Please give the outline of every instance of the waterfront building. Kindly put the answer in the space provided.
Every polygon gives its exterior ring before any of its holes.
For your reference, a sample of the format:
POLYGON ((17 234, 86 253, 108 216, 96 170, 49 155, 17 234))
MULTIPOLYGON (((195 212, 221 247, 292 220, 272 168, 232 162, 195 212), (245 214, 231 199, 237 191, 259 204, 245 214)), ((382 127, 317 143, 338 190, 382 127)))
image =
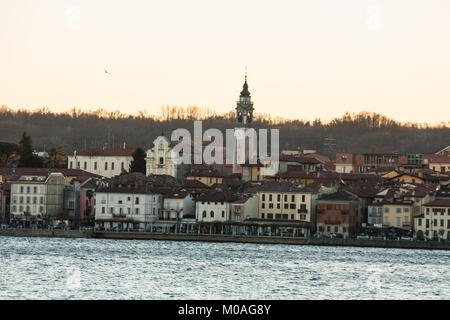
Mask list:
POLYGON ((322 234, 338 233, 345 236, 354 235, 360 232, 359 231, 361 226, 361 218, 359 214, 360 201, 357 196, 349 192, 342 190, 336 192, 320 195, 317 200, 316 219, 317 233, 322 234))
POLYGON ((10 183, 0 183, 0 224, 5 224, 9 222, 10 204, 10 195, 11 187, 10 183))
POLYGON ((21 224, 25 226, 30 226, 36 224, 41 224, 45 221, 50 222, 49 220, 61 219, 64 215, 63 205, 64 191, 64 187, 66 180, 63 174, 59 173, 50 173, 46 175, 23 175, 14 180, 10 180, 11 190, 10 218, 13 222, 21 224))
POLYGON ((424 237, 430 239, 435 238, 450 240, 450 198, 445 199, 441 198, 428 202, 423 205, 423 210, 421 214, 415 216, 414 221, 414 225, 415 233, 417 237, 424 237))
POLYGON ((157 220, 162 208, 163 198, 162 194, 145 187, 139 188, 117 187, 99 188, 95 194, 95 226, 107 230, 127 230, 131 229, 150 230, 152 226, 157 220))
POLYGON ((172 191, 163 195, 163 207, 159 216, 159 220, 180 221, 184 218, 190 217, 191 218, 195 217, 195 203, 192 196, 189 191, 183 190, 175 190, 177 191, 172 191))
POLYGON ((128 149, 125 148, 121 149, 88 149, 81 151, 74 151, 73 155, 68 155, 68 169, 80 169, 104 177, 110 178, 112 177, 128 171, 133 158, 132 156, 136 149, 128 149))
POLYGON ((258 198, 256 194, 248 195, 236 200, 231 203, 231 212, 230 221, 240 223, 244 222, 250 219, 258 218, 258 198))
POLYGON ((212 191, 202 195, 197 198, 195 203, 196 211, 196 216, 197 222, 227 222, 231 221, 231 211, 232 203, 240 198, 237 194, 229 192, 222 192, 212 191))

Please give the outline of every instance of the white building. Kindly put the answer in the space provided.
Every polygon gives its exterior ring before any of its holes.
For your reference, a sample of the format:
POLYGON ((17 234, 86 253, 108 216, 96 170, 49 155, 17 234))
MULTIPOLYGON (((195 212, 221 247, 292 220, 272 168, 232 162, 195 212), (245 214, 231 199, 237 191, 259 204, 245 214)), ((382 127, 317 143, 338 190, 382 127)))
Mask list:
POLYGON ((198 198, 196 202, 196 216, 197 222, 224 222, 231 221, 231 213, 232 203, 237 200, 238 200, 238 196, 234 194, 225 192, 211 192, 213 193, 208 193, 198 198))
POLYGON ((133 159, 132 155, 135 151, 135 149, 89 149, 82 151, 74 151, 73 155, 68 156, 68 168, 73 169, 79 169, 105 177, 110 178, 114 176, 119 175, 123 172, 128 172, 131 163, 133 159))
POLYGON ((149 230, 154 222, 158 219, 162 206, 163 198, 161 194, 149 192, 144 190, 140 190, 127 188, 111 188, 98 190, 95 195, 95 223, 96 227, 102 227, 106 230, 118 229, 119 230, 137 229, 144 230, 149 230))
POLYGON ((414 221, 414 229, 417 237, 424 237, 429 239, 434 238, 438 238, 448 240, 450 239, 450 199, 436 199, 423 205, 423 210, 422 214, 415 216, 414 221))
POLYGON ((178 190, 164 195, 164 202, 159 219, 162 220, 175 220, 179 221, 186 217, 195 217, 195 202, 194 202, 191 194, 187 191, 178 190))

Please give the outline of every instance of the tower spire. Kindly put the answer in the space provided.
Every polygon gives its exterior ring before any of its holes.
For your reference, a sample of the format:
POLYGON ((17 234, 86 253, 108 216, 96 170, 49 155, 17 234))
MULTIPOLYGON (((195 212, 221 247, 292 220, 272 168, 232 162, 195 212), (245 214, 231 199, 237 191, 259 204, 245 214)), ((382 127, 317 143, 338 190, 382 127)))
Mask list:
POLYGON ((253 103, 251 100, 251 96, 248 90, 247 75, 247 65, 245 68, 245 81, 243 87, 243 89, 240 94, 239 100, 237 103, 236 111, 237 121, 241 125, 245 126, 251 123, 253 119, 253 103))

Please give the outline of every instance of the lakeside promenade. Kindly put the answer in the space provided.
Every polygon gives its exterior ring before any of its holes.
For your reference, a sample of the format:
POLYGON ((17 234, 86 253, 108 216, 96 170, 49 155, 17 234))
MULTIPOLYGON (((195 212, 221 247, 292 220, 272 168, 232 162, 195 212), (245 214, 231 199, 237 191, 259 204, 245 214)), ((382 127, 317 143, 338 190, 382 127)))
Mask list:
POLYGON ((177 241, 195 241, 218 242, 252 243, 265 244, 279 244, 302 245, 335 246, 368 247, 416 249, 450 250, 450 242, 446 241, 419 241, 397 240, 334 238, 315 238, 268 236, 229 235, 213 234, 196 234, 174 233, 150 232, 129 232, 123 231, 119 232, 95 231, 62 230, 2 229, 0 232, 0 236, 23 237, 44 237, 67 238, 88 238, 105 239, 128 240, 154 240, 177 241))

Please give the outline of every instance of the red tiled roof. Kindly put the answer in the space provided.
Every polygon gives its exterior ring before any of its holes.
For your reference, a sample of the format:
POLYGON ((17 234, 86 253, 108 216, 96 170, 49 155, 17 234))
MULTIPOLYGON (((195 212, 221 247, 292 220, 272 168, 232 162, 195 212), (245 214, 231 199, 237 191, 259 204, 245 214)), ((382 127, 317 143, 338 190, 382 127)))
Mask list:
POLYGON ((79 151, 74 151, 74 153, 76 152, 76 155, 81 156, 132 156, 132 154, 137 150, 135 149, 87 149, 85 150, 79 151))

